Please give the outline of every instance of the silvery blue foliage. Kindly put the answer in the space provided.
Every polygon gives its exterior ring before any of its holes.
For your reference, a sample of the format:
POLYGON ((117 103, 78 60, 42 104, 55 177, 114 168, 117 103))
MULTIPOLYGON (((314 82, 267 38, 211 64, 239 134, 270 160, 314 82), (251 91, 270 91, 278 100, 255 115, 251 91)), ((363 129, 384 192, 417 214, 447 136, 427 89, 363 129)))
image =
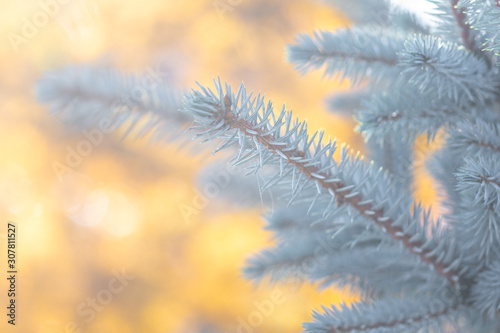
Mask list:
POLYGON ((372 92, 366 89, 359 89, 354 91, 342 92, 337 92, 331 95, 327 100, 327 105, 329 110, 334 113, 345 115, 351 115, 355 114, 357 110, 361 107, 361 103, 363 99, 368 98, 372 92))
POLYGON ((355 304, 351 307, 344 305, 340 307, 324 308, 324 313, 314 312, 314 317, 315 321, 304 325, 305 330, 310 332, 395 332, 443 332, 443 317, 453 318, 458 317, 462 311, 458 303, 455 299, 449 299, 445 302, 438 298, 429 297, 427 298, 415 297, 410 299, 388 299, 376 300, 369 304, 355 304), (380 316, 385 318, 383 323, 380 322, 380 316))
POLYGON ((458 0, 427 0, 428 2, 433 4, 435 8, 431 13, 432 20, 435 25, 430 29, 432 35, 437 36, 445 40, 461 44, 466 48, 472 51, 480 46, 478 40, 480 38, 480 34, 470 28, 468 22, 469 18, 465 13, 465 8, 462 6, 457 6, 458 0))
POLYGON ((474 305, 478 309, 489 318, 497 318, 500 310, 500 283, 499 279, 500 271, 500 263, 496 261, 478 274, 477 283, 471 290, 471 300, 474 305))
POLYGON ((368 140, 374 139, 382 142, 387 135, 397 135, 401 141, 413 142, 419 134, 426 133, 429 137, 434 138, 440 128, 460 121, 464 115, 474 115, 479 112, 485 112, 484 108, 478 112, 474 107, 462 107, 458 106, 451 108, 447 104, 443 104, 442 101, 454 103, 445 97, 438 98, 436 91, 420 92, 416 86, 406 83, 393 88, 393 90, 373 93, 369 98, 365 99, 360 110, 355 114, 358 121, 357 130, 365 135, 368 140))
POLYGON ((491 70, 485 61, 457 44, 443 41, 435 37, 429 36, 418 36, 405 42, 405 47, 399 54, 399 62, 402 69, 402 73, 406 80, 415 84, 422 90, 435 90, 439 99, 446 97, 460 105, 477 103, 484 105, 486 101, 494 99, 498 86, 498 73, 491 70))
MULTIPOLYGON (((219 143, 214 152, 226 150, 233 156, 229 163, 242 168, 246 175, 259 175, 260 193, 274 190, 273 208, 265 214, 266 228, 275 235, 276 243, 248 260, 245 275, 256 282, 266 278, 275 283, 287 279, 316 282, 322 287, 348 286, 361 295, 356 304, 327 307, 315 312, 313 322, 304 324, 305 332, 500 332, 500 139, 499 72, 495 65, 500 11, 495 0, 428 0, 435 5, 434 24, 428 27, 414 20, 414 14, 394 11, 385 0, 330 1, 344 9, 357 25, 332 32, 321 31, 311 36, 301 34, 287 50, 288 59, 302 74, 324 67, 326 76, 341 76, 362 87, 358 92, 337 97, 331 107, 352 113, 367 144, 369 160, 331 139, 322 131, 309 132, 306 121, 301 121, 283 106, 277 109, 261 95, 248 92, 243 84, 236 89, 215 79, 213 89, 200 84, 184 96, 181 118, 193 116, 196 138, 219 143), (416 138, 423 133, 429 140, 442 139, 441 147, 429 155, 425 164, 434 178, 440 199, 440 218, 433 218, 430 210, 414 199, 413 188, 413 166, 416 138), (340 158, 333 157, 339 148, 340 158)), ((90 120, 115 113, 101 97, 128 89, 118 82, 91 86, 92 76, 100 80, 97 72, 83 79, 61 72, 56 81, 42 81, 39 97, 41 101, 51 101, 53 110, 83 116, 81 108, 68 102, 75 98, 82 103, 98 103, 101 113, 91 114, 90 120)), ((137 107, 171 117, 168 100, 160 99, 156 107, 137 107)))
POLYGON ((414 153, 411 141, 398 140, 395 144, 395 140, 388 135, 381 141, 374 138, 367 140, 366 145, 367 153, 367 157, 372 160, 379 166, 390 172, 393 177, 395 182, 399 182, 404 187, 411 191, 413 184, 413 173, 412 164, 414 160, 414 153))
MULTIPOLYGON (((219 149, 237 145, 241 147, 231 162, 235 165, 245 164, 252 170, 258 171, 269 164, 277 170, 276 174, 269 176, 263 188, 273 185, 288 187, 287 205, 297 205, 291 216, 285 213, 269 218, 278 238, 277 246, 267 250, 250 260, 246 273, 251 278, 259 279, 268 274, 274 282, 285 276, 298 277, 320 282, 324 285, 335 284, 339 285, 348 284, 361 291, 363 295, 386 298, 403 293, 409 295, 416 293, 430 296, 443 290, 453 289, 461 296, 464 253, 452 236, 452 231, 431 219, 430 212, 414 201, 410 191, 385 170, 365 161, 358 155, 352 155, 346 147, 341 147, 341 159, 337 162, 332 157, 337 147, 335 142, 323 140, 324 132, 308 133, 306 123, 294 119, 291 112, 285 110, 275 113, 272 105, 259 95, 248 94, 242 84, 234 94, 230 86, 215 82, 215 91, 201 86, 185 97, 185 110, 194 116, 201 137, 222 139, 219 149), (321 243, 332 252, 327 256, 319 257, 321 243)), ((461 310, 457 309, 430 314, 437 322, 453 320, 451 314, 461 310)))
POLYGON ((161 142, 178 137, 182 130, 189 126, 192 118, 177 111, 181 108, 182 92, 170 83, 166 77, 161 77, 160 73, 150 70, 141 75, 123 75, 118 71, 110 68, 75 65, 47 72, 37 84, 36 89, 36 94, 39 101, 48 105, 50 111, 64 122, 81 127, 95 127, 99 126, 115 128, 124 127, 126 136, 135 129, 135 137, 140 137, 147 134, 151 134, 151 140, 161 142))
POLYGON ((376 26, 363 26, 361 27, 343 29, 334 33, 325 31, 317 32, 313 36, 305 35, 298 35, 296 44, 289 46, 287 50, 288 60, 295 65, 297 70, 304 73, 312 69, 317 69, 326 64, 325 75, 330 76, 340 73, 342 78, 349 77, 353 85, 358 83, 366 76, 376 79, 388 80, 397 78, 400 70, 395 66, 398 62, 397 52, 403 48, 406 35, 376 26))
POLYGON ((491 51, 498 55, 498 51, 500 50, 500 45, 498 41, 498 36, 500 24, 500 3, 496 0, 459 0, 458 4, 466 14, 467 21, 466 22, 471 28, 475 30, 476 35, 482 36, 481 41, 483 50, 487 51, 491 51))
POLYGON ((454 130, 450 132, 447 144, 451 151, 457 154, 463 154, 464 152, 468 155, 473 156, 489 155, 492 154, 499 158, 500 158, 500 123, 497 121, 490 121, 488 122, 480 119, 476 119, 473 121, 460 123, 454 130))
POLYGON ((372 93, 363 93, 364 105, 346 100, 359 123, 358 130, 365 135, 374 162, 368 163, 344 147, 339 162, 332 159, 336 143, 322 140, 324 132, 309 134, 305 123, 293 118, 290 111, 283 109, 278 113, 260 96, 249 95, 243 85, 234 93, 230 86, 215 82, 215 91, 202 86, 185 97, 184 109, 194 116, 202 137, 221 138, 221 147, 240 146, 232 163, 246 164, 256 171, 270 165, 280 170, 268 179, 267 185, 289 186, 288 204, 267 218, 277 240, 276 245, 251 258, 245 271, 249 278, 259 280, 268 275, 273 282, 287 277, 319 282, 322 287, 348 285, 361 293, 362 300, 351 308, 331 308, 315 314, 315 321, 304 326, 309 332, 382 332, 447 331, 494 332, 500 329, 500 299, 495 291, 489 292, 481 288, 497 288, 494 276, 500 261, 499 181, 498 142, 497 138, 499 74, 493 63, 494 56, 479 48, 481 37, 468 26, 465 11, 453 2, 437 1, 441 22, 431 36, 369 26, 354 27, 333 32, 316 33, 313 37, 302 35, 288 50, 289 60, 303 73, 325 66, 326 76, 338 75, 372 87, 372 93), (412 154, 415 137, 423 133, 432 141, 441 130, 447 141, 432 157, 428 164, 443 192, 445 212, 441 221, 432 221, 429 212, 412 198, 412 154), (484 305, 479 298, 487 295, 484 305))
POLYGON ((463 164, 455 175, 457 179, 457 191, 459 195, 459 216, 456 222, 457 237, 466 251, 472 265, 480 269, 494 263, 500 259, 500 161, 496 155, 480 155, 475 159, 471 157, 466 157, 463 164))

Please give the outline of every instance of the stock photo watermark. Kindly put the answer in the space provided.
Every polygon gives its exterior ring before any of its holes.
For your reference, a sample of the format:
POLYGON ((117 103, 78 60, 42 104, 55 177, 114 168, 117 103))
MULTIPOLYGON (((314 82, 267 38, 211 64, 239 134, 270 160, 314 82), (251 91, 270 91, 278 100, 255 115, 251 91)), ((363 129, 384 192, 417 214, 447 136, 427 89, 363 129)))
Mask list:
POLYGON ((101 313, 115 298, 119 294, 125 291, 129 285, 136 277, 125 272, 125 268, 120 271, 112 271, 113 277, 108 280, 106 286, 98 291, 93 295, 88 297, 77 305, 75 309, 75 313, 79 319, 78 321, 69 321, 64 324, 55 322, 47 322, 42 325, 39 332, 48 333, 80 333, 84 332, 86 326, 96 319, 99 313, 101 313))
POLYGON ((225 169, 215 172, 211 174, 211 181, 206 182, 200 190, 195 189, 195 193, 190 203, 181 203, 178 205, 179 211, 185 223, 190 223, 193 216, 195 215, 199 215, 201 211, 207 207, 212 199, 216 198, 230 183, 232 178, 236 176, 236 170, 227 164, 225 169))
MULTIPOLYGON (((287 300, 287 298, 284 291, 292 293, 297 292, 301 284, 296 282, 289 287, 283 286, 284 289, 272 289, 269 299, 261 301, 254 301, 253 306, 254 310, 245 317, 241 316, 237 318, 237 325, 234 332, 239 333, 254 333, 259 331, 265 320, 273 315, 278 305, 284 304, 287 300)), ((327 239, 316 237, 317 245, 310 256, 301 262, 292 276, 298 281, 306 281, 309 276, 317 269, 321 267, 327 267, 328 263, 328 258, 336 254, 338 250, 334 243, 329 243, 327 239)), ((445 288, 436 293, 432 299, 420 309, 416 309, 416 313, 439 313, 455 307, 458 304, 459 296, 456 291, 450 288, 445 288)))
POLYGON ((17 286, 17 259, 16 250, 17 236, 16 238, 17 230, 17 226, 13 221, 8 221, 7 228, 7 272, 6 270, 8 284, 8 288, 7 294, 8 298, 7 315, 7 323, 10 325, 16 325, 16 293, 18 293, 17 286))
POLYGON ((285 295, 282 290, 278 289, 273 289, 271 293, 269 298, 261 301, 254 301, 253 304, 254 310, 247 315, 246 318, 241 317, 241 316, 237 318, 238 324, 236 330, 237 333, 252 333, 257 332, 259 327, 263 325, 265 319, 270 317, 274 314, 277 305, 283 304, 287 299, 285 295))
MULTIPOLYGON (((245 317, 241 316, 237 318, 237 325, 235 331, 237 333, 253 333, 258 332, 260 327, 264 324, 265 319, 270 318, 275 312, 278 305, 284 304, 287 300, 285 293, 285 291, 292 293, 297 292, 300 287, 300 283, 295 283, 288 287, 283 286, 285 289, 274 288, 270 293, 270 298, 260 301, 255 301, 252 303, 254 310, 245 317)), ((301 281, 305 280, 309 272, 320 265, 326 265, 328 255, 332 255, 334 253, 334 249, 322 239, 317 238, 318 245, 314 249, 312 256, 303 261, 294 276, 301 281)))
POLYGON ((265 211, 269 212, 274 210, 274 193, 269 189, 262 191, 260 181, 259 174, 245 176, 229 162, 219 169, 210 171, 198 186, 194 186, 193 190, 194 194, 187 200, 183 200, 177 204, 178 210, 184 222, 188 224, 192 222, 193 217, 200 215, 200 213, 211 205, 212 201, 216 200, 218 196, 222 197, 222 201, 231 201, 235 207, 241 208, 246 207, 254 207, 260 204, 265 211), (239 202, 235 200, 235 195, 243 199, 239 202))
MULTIPOLYGON (((93 321, 96 317, 97 313, 103 311, 106 305, 112 302, 115 296, 116 295, 124 291, 126 286, 128 286, 129 282, 135 279, 135 277, 126 273, 124 268, 122 271, 113 271, 113 277, 108 282, 107 287, 100 290, 95 294, 95 297, 89 297, 83 302, 79 303, 76 309, 77 316, 84 318, 84 322, 87 324, 93 321)), ((77 323, 71 322, 69 324, 75 324, 77 323)))

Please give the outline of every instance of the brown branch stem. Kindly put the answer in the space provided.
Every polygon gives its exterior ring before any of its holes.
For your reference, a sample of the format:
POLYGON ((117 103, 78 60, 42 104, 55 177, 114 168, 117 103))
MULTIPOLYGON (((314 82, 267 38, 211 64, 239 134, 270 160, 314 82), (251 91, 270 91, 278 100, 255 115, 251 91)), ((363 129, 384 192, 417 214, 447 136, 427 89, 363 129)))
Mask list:
POLYGON ((458 0, 452 0, 451 3, 452 8, 452 12, 461 31, 461 36, 464 46, 471 51, 474 50, 475 45, 474 41, 471 37, 470 32, 470 26, 466 22, 466 15, 462 8, 457 8, 458 0))
POLYGON ((373 204, 363 199, 360 193, 352 193, 352 190, 346 190, 344 182, 340 180, 333 182, 327 180, 331 176, 326 172, 319 172, 319 168, 315 166, 305 166, 306 162, 296 157, 305 157, 305 152, 297 149, 283 151, 283 146, 270 143, 277 140, 272 134, 264 135, 264 130, 258 128, 254 128, 253 124, 245 120, 239 119, 226 107, 225 111, 219 104, 219 111, 226 124, 230 126, 230 128, 239 130, 243 132, 248 136, 255 139, 270 151, 281 156, 285 156, 288 163, 292 165, 296 168, 309 179, 317 183, 328 193, 334 192, 337 204, 349 204, 354 208, 362 215, 373 222, 393 238, 401 242, 412 253, 418 256, 425 263, 429 265, 439 274, 444 277, 451 283, 455 285, 458 279, 457 273, 449 269, 442 263, 436 262, 436 257, 429 255, 430 251, 422 248, 423 244, 419 241, 410 241, 412 235, 407 235, 402 227, 398 226, 392 226, 394 221, 390 218, 384 215, 383 209, 375 209, 373 204))

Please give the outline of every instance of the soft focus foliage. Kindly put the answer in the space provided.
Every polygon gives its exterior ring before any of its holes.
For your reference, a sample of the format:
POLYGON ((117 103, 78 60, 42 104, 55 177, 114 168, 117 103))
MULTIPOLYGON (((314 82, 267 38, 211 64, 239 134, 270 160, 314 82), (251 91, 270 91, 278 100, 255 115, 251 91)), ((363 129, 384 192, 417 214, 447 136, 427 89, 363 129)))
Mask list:
MULTIPOLYGON (((324 67, 325 76, 346 78, 359 90, 335 97, 330 105, 343 110, 330 118, 314 115, 322 88, 307 75, 302 83, 278 59, 284 35, 289 42, 297 28, 308 30, 318 4, 275 2, 267 5, 213 2, 211 15, 206 13, 207 4, 197 3, 184 12, 180 5, 169 3, 144 10, 151 15, 161 9, 185 18, 165 29, 152 27, 150 50, 141 50, 144 59, 131 66, 128 59, 115 57, 113 63, 125 68, 159 58, 162 62, 143 71, 145 76, 133 76, 100 67, 112 61, 94 61, 94 66, 65 67, 49 72, 36 84, 37 97, 65 122, 70 122, 85 138, 66 148, 64 163, 55 158, 50 165, 53 173, 51 185, 63 209, 52 209, 64 218, 52 229, 62 235, 92 233, 93 247, 72 256, 100 255, 80 270, 95 277, 79 277, 98 300, 111 282, 130 269, 130 287, 114 294, 125 301, 113 303, 98 318, 83 319, 82 303, 74 304, 73 320, 89 330, 148 331, 280 331, 297 329, 295 320, 303 320, 306 303, 289 300, 300 295, 298 282, 308 281, 321 287, 349 287, 361 299, 350 305, 349 297, 339 306, 339 292, 326 302, 334 304, 310 315, 303 326, 307 332, 497 332, 500 328, 500 297, 497 289, 500 257, 500 173, 498 136, 500 75, 497 63, 498 3, 494 1, 428 0, 434 9, 428 22, 410 11, 394 8, 388 0, 362 1, 349 8, 346 1, 329 1, 334 7, 343 8, 355 25, 339 29, 298 35, 286 49, 287 59, 302 75, 324 67), (160 141, 190 135, 184 130, 192 120, 191 133, 228 162, 197 173, 198 189, 193 191, 188 183, 205 164, 206 155, 195 157, 173 151, 172 147, 143 148, 144 140, 131 141, 128 137, 160 141), (337 130, 324 119, 340 119, 351 112, 366 143, 371 160, 327 135, 337 130), (266 243, 252 222, 261 211, 274 238, 263 251, 249 258, 242 274, 254 281, 271 281, 248 298, 239 297, 252 290, 228 264, 240 262, 245 251, 266 243), (426 165, 439 189, 438 215, 420 201, 419 189, 424 183, 417 171, 426 165), (182 112, 177 93, 189 78, 204 82, 214 70, 225 77, 246 79, 237 88, 216 78, 212 89, 201 83, 183 95, 182 112), (112 147, 101 152, 121 154, 125 160, 111 160, 112 167, 85 163, 105 145, 112 147), (246 86, 258 87, 309 113, 295 114, 286 105, 276 108, 263 94, 247 91, 246 86), (174 43, 164 42, 178 35, 155 36, 155 31, 176 31, 184 28, 190 32, 174 43), (237 33, 245 28, 266 40, 244 38, 237 33), (121 145, 116 144, 115 134, 127 138, 121 145), (203 70, 193 70, 192 62, 203 65, 203 70), (234 181, 246 174, 257 178, 234 181), (309 8, 311 16, 303 15, 302 8, 309 8), (218 200, 218 208, 207 208, 218 200), (110 265, 120 268, 106 272, 110 265)), ((333 16, 322 22, 319 13, 316 27, 335 29, 333 16)), ((33 211, 42 218, 45 204, 37 203, 33 211)), ((310 294, 302 294, 312 303, 319 300, 310 294)), ((141 17, 140 11, 127 16, 141 17)))
MULTIPOLYGON (((259 84, 275 97, 303 106, 313 127, 324 126, 361 147, 361 138, 351 131, 352 122, 325 112, 322 97, 331 89, 322 84, 320 74, 303 80, 283 59, 283 46, 293 39, 294 32, 312 29, 316 23, 331 29, 347 23, 323 4, 282 1, 245 1, 220 15, 211 1, 188 2, 149 0, 144 2, 75 0, 60 6, 58 14, 15 52, 6 36, 10 32, 21 34, 24 16, 29 20, 40 11, 39 1, 4 2, 0 28, 4 41, 0 46, 0 92, 1 114, 0 213, 2 224, 2 250, 8 219, 17 223, 19 231, 19 322, 12 332, 66 333, 65 325, 73 321, 85 332, 235 332, 241 318, 245 320, 257 310, 254 303, 268 301, 273 290, 281 290, 286 300, 255 329, 261 332, 299 332, 301 322, 312 319, 310 308, 326 302, 348 301, 355 298, 337 290, 328 290, 320 294, 310 285, 261 286, 257 288, 241 277, 241 268, 249 254, 271 243, 262 228, 260 201, 227 212, 222 194, 201 207, 186 221, 179 207, 196 207, 193 202, 204 189, 198 182, 201 165, 208 165, 210 161, 178 150, 183 141, 174 141, 171 145, 149 146, 149 137, 136 141, 138 130, 121 142, 126 128, 103 134, 102 143, 93 145, 91 153, 70 164, 66 161, 71 150, 85 149, 87 124, 66 125, 35 100, 34 84, 48 72, 64 68, 119 68, 125 77, 160 70, 182 91, 196 80, 208 80, 217 72, 226 77, 245 78, 250 83, 259 84), (106 288, 115 271, 123 270, 135 278, 87 324, 88 316, 77 314, 77 307, 106 288), (69 166, 70 172, 57 173, 53 163, 69 166), (302 98, 298 92, 308 90, 308 98, 302 98)), ((68 110, 85 109, 81 103, 70 102, 68 110)), ((0 323, 0 332, 12 331, 3 319, 0 323)), ((0 285, 3 294, 6 286, 4 278, 0 285)))
MULTIPOLYGON (((259 280, 268 275, 274 282, 285 277, 350 287, 361 292, 361 300, 351 306, 324 308, 324 313, 315 312, 313 321, 304 325, 305 331, 314 333, 357 332, 498 332, 500 328, 500 299, 498 292, 500 253, 500 173, 498 135, 500 93, 496 57, 484 36, 495 36, 498 27, 495 7, 500 7, 498 2, 477 7, 481 1, 464 2, 462 7, 453 0, 430 0, 437 8, 435 25, 429 28, 430 34, 418 34, 410 30, 402 37, 366 25, 367 17, 360 17, 359 27, 299 36, 294 44, 288 47, 288 59, 303 73, 326 66, 326 75, 348 76, 354 84, 366 84, 373 92, 361 107, 353 111, 376 161, 368 163, 345 147, 341 148, 340 158, 334 159, 337 143, 326 137, 324 130, 309 132, 307 122, 294 118, 287 108, 276 109, 259 94, 248 93, 243 83, 235 90, 227 83, 214 82, 214 90, 201 85, 185 96, 183 111, 194 116, 197 135, 207 141, 215 140, 220 144, 214 152, 237 146, 230 161, 235 166, 244 166, 250 175, 265 169, 275 171, 265 176, 261 190, 279 187, 279 216, 267 216, 278 243, 249 260, 245 272, 249 278, 259 280), (446 138, 446 143, 431 158, 428 167, 442 186, 444 206, 450 210, 437 220, 413 197, 411 161, 415 155, 417 135, 427 132, 428 142, 439 140, 438 134, 446 138), (329 252, 320 257, 321 246, 329 252)), ((366 11, 379 11, 382 0, 372 6, 365 0, 366 11)), ((393 31, 401 28, 394 23, 393 31)))

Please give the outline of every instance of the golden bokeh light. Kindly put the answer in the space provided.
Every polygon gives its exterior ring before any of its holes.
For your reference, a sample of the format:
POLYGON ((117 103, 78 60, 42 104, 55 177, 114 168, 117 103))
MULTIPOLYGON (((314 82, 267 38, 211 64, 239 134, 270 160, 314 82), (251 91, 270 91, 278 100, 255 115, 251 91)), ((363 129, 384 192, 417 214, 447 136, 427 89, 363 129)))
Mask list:
POLYGON ((76 63, 112 66, 126 73, 140 72, 160 65, 168 74, 168 79, 183 89, 195 86, 195 81, 208 85, 218 76, 234 85, 244 81, 248 89, 264 92, 278 106, 284 103, 300 118, 307 119, 311 130, 321 129, 362 151, 362 138, 353 131, 354 122, 350 118, 326 112, 325 97, 334 91, 350 89, 348 83, 322 78, 320 72, 301 77, 285 59, 285 45, 293 41, 296 34, 321 29, 334 29, 348 24, 347 20, 327 5, 312 1, 224 1, 226 10, 218 9, 211 0, 185 2, 169 0, 124 1, 120 0, 4 1, 0 17, 0 34, 5 37, 0 49, 0 134, 0 219, 4 244, 7 220, 18 224, 19 288, 18 325, 13 329, 2 320, 0 331, 31 333, 102 332, 110 333, 145 332, 237 332, 240 325, 252 325, 254 332, 301 332, 301 323, 312 319, 311 308, 355 300, 355 295, 332 289, 320 291, 312 285, 253 283, 243 278, 241 271, 248 256, 272 243, 271 235, 262 229, 262 206, 224 209, 228 203, 218 198, 213 199, 186 219, 181 210, 182 205, 191 205, 198 192, 195 181, 201 167, 217 159, 201 147, 196 155, 177 141, 166 145, 149 145, 147 139, 120 138, 121 131, 104 135, 101 143, 91 146, 86 154, 69 166, 68 156, 87 140, 80 129, 65 124, 35 100, 34 85, 45 71, 76 63), (55 3, 54 12, 44 23, 40 3, 55 3), (39 25, 25 38, 26 23, 39 25), (259 305, 272 303, 272 314, 259 309, 259 305), (125 271, 131 279, 116 278, 125 271))

